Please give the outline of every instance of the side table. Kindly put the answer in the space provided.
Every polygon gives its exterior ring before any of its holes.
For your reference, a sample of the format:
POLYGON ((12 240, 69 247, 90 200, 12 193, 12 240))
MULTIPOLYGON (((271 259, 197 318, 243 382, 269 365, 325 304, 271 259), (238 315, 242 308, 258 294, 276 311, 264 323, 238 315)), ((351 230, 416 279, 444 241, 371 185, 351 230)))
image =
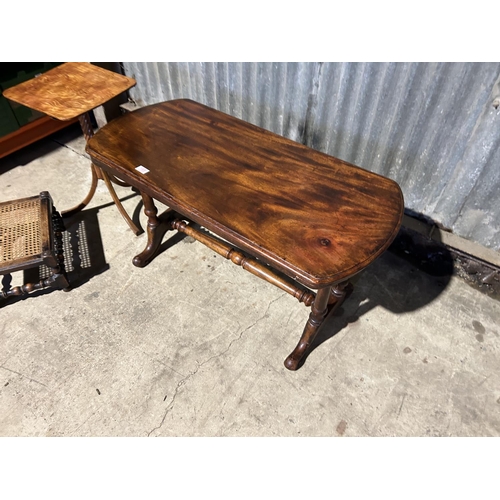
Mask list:
MULTIPOLYGON (((94 134, 91 124, 89 112, 137 84, 134 79, 113 72, 85 62, 67 62, 37 77, 5 90, 3 94, 6 98, 41 112, 55 119, 64 121, 78 118, 87 142, 94 134)), ((64 218, 82 210, 91 200, 94 196, 99 178, 104 181, 111 196, 119 211, 133 232, 138 235, 141 231, 134 223, 125 210, 114 189, 112 182, 122 186, 129 185, 104 171, 91 162, 92 182, 89 192, 83 201, 74 208, 61 212, 64 218)))

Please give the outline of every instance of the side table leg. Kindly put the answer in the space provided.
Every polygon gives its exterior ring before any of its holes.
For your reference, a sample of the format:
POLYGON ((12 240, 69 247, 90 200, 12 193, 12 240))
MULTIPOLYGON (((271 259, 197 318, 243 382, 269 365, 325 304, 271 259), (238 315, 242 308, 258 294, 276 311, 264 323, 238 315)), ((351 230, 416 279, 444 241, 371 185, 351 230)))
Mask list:
POLYGON ((107 173, 101 169, 100 173, 101 173, 103 179, 114 202, 120 213, 136 236, 143 232, 137 227, 128 214, 125 210, 115 190, 107 173))
MULTIPOLYGON (((125 220, 132 231, 137 235, 141 234, 142 231, 136 226, 124 208, 115 191, 110 179, 109 175, 100 168, 91 163, 92 181, 89 192, 83 201, 75 207, 69 210, 62 212, 63 217, 69 217, 82 210, 91 200, 95 193, 98 181, 99 179, 103 179, 111 196, 120 213, 125 220)), ((86 141, 88 141, 93 137, 94 133, 91 123, 90 115, 88 112, 79 116, 79 122, 86 141)), ((120 186, 127 186, 127 184, 122 181, 115 179, 120 186)))
POLYGON ((92 179, 91 186, 89 192, 83 201, 79 204, 71 209, 65 211, 61 211, 61 215, 65 218, 70 217, 84 209, 92 199, 95 193, 97 186, 98 182, 98 178, 97 168, 91 162, 91 167, 92 179))
POLYGON ((290 370, 297 370, 302 360, 305 356, 328 312, 328 305, 331 295, 331 287, 326 287, 319 290, 311 307, 311 312, 299 342, 293 351, 286 359, 284 363, 286 368, 290 370))
POLYGON ((160 216, 161 220, 157 216, 158 211, 154 203, 154 200, 148 195, 141 192, 141 194, 144 204, 144 212, 148 218, 147 227, 147 233, 148 239, 146 247, 140 254, 134 257, 133 264, 137 267, 145 267, 153 258, 159 247, 166 232, 172 229, 172 226, 168 223, 171 221, 177 216, 177 213, 169 209, 160 216))

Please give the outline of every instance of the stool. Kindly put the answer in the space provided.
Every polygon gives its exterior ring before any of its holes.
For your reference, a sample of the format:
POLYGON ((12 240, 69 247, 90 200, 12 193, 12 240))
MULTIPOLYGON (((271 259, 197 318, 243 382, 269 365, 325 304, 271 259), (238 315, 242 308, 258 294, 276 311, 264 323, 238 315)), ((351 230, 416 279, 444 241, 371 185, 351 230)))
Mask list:
POLYGON ((31 292, 49 287, 62 288, 69 291, 69 284, 66 274, 64 262, 62 234, 65 230, 61 216, 55 209, 50 194, 46 191, 37 196, 0 203, 0 275, 9 275, 13 272, 45 265, 51 271, 50 276, 37 282, 14 287, 8 290, 0 290, 0 299, 5 299, 11 296, 25 295, 31 292))

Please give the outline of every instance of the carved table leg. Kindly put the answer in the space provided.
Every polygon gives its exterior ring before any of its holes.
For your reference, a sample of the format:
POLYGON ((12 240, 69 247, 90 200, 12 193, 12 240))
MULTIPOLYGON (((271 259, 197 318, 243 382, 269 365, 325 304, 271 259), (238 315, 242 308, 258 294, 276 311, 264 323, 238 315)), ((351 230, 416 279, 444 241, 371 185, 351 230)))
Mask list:
POLYGON ((301 361, 306 354, 328 312, 328 306, 331 295, 331 287, 326 287, 318 291, 315 299, 311 307, 311 312, 303 332, 302 336, 294 350, 286 359, 284 363, 286 368, 290 370, 297 370, 301 361))
POLYGON ((175 218, 178 214, 172 210, 168 210, 161 215, 161 221, 157 214, 158 211, 152 198, 148 195, 142 192, 141 194, 144 204, 144 212, 148 218, 147 227, 147 233, 148 239, 146 247, 140 254, 134 257, 133 264, 137 267, 145 267, 153 258, 159 247, 166 232, 172 229, 172 226, 168 223, 175 218))
POLYGON ((334 286, 331 290, 331 295, 328 304, 328 315, 330 315, 334 309, 337 309, 344 301, 348 295, 352 292, 353 286, 349 281, 346 281, 334 286))

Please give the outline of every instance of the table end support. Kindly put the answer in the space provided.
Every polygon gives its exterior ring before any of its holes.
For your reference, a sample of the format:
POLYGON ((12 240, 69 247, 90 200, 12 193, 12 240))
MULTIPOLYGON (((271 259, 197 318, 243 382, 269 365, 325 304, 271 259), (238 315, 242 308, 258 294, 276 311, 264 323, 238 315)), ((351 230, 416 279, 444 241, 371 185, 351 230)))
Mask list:
POLYGON ((133 258, 133 265, 142 268, 149 264, 155 256, 162 242, 163 238, 167 231, 172 230, 171 221, 179 215, 174 211, 170 209, 162 213, 159 217, 157 216, 158 210, 154 203, 154 200, 148 195, 141 192, 144 205, 144 212, 148 219, 146 230, 148 238, 146 248, 139 254, 133 258))
POLYGON ((302 365, 310 351, 311 346, 320 328, 323 324, 326 318, 336 309, 340 306, 352 289, 352 286, 347 280, 333 287, 327 287, 319 290, 311 307, 311 312, 301 337, 296 347, 284 362, 285 367, 291 371, 295 371, 302 365))

